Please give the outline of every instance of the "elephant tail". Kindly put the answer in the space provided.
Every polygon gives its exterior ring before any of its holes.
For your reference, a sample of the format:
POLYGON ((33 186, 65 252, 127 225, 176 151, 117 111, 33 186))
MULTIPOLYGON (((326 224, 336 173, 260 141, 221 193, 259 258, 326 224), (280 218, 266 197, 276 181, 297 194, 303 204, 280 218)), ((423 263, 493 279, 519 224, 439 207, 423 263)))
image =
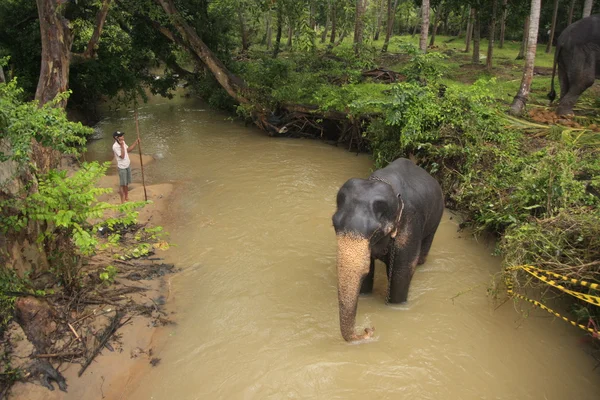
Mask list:
POLYGON ((547 96, 549 99, 551 104, 555 99, 556 97, 556 92, 554 88, 554 80, 556 69, 558 59, 561 48, 561 46, 557 46, 555 53, 555 55, 553 65, 551 84, 551 89, 547 96))

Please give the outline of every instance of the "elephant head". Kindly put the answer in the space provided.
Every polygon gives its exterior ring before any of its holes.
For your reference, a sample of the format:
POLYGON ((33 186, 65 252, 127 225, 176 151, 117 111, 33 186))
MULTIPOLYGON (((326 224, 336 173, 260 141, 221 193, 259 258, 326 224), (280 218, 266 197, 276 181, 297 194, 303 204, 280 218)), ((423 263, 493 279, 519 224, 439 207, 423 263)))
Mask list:
POLYGON ((402 209, 402 202, 389 184, 379 180, 351 179, 340 188, 337 197, 337 209, 332 219, 337 238, 337 257, 338 291, 340 326, 341 333, 346 342, 368 338, 372 335, 372 329, 365 329, 364 333, 357 335, 354 330, 358 298, 362 281, 369 272, 371 257, 382 257, 387 250, 391 241, 395 235, 397 226, 402 209))

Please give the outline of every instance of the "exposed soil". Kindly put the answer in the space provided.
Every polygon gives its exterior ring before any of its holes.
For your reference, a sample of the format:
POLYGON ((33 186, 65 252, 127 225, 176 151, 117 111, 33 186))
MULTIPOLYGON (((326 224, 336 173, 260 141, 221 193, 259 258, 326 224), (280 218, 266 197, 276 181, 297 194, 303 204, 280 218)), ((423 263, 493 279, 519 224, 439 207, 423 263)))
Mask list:
MULTIPOLYGON (((162 257, 169 244, 162 237, 155 238, 141 229, 163 224, 167 217, 169 198, 175 189, 171 183, 146 186, 147 197, 153 202, 140 210, 138 224, 132 227, 120 227, 121 249, 109 248, 100 252, 87 261, 83 267, 81 288, 73 293, 65 293, 49 272, 32 281, 35 287, 46 292, 45 296, 19 296, 16 319, 9 326, 0 345, 0 352, 6 356, 1 362, 21 371, 21 378, 11 388, 7 398, 14 399, 40 400, 116 398, 129 383, 160 362, 153 354, 154 336, 160 333, 160 327, 172 323, 173 312, 168 311, 166 304, 170 295, 170 274, 176 271, 174 265, 166 263, 162 257), (148 245, 149 251, 141 257, 129 250, 140 244, 133 236, 142 236, 142 241, 148 245), (116 275, 108 280, 99 277, 109 264, 116 268, 116 275), (25 332, 17 321, 26 328, 25 332)), ((139 178, 138 160, 132 159, 134 182, 130 187, 129 200, 134 201, 144 200, 144 191, 139 178)), ((104 196, 99 200, 114 203, 121 201, 117 192, 117 178, 114 171, 108 171, 112 173, 101 180, 99 186, 113 188, 113 193, 104 196)), ((0 399, 7 393, 0 387, 0 399)), ((144 160, 144 164, 151 162, 149 158, 144 160)))

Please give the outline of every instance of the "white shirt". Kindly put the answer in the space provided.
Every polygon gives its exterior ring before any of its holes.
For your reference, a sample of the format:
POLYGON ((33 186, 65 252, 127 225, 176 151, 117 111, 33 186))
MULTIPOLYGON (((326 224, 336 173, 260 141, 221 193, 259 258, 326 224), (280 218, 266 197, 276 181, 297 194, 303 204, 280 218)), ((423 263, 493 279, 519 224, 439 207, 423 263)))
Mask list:
POLYGON ((117 161, 117 164, 118 168, 123 169, 128 168, 130 165, 130 160, 127 152, 128 147, 124 142, 124 157, 122 158, 120 157, 121 151, 121 147, 119 143, 115 142, 112 147, 117 161))

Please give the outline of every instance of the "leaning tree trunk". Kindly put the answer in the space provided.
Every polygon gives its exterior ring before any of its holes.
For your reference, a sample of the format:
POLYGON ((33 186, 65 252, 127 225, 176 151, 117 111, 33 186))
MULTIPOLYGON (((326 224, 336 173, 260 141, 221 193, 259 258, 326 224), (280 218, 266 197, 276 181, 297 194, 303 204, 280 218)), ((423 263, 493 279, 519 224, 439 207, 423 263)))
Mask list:
POLYGON ((480 9, 475 9, 474 29, 473 38, 473 45, 472 64, 480 64, 480 35, 481 31, 480 26, 480 9))
POLYGON ((524 29, 523 38, 519 52, 516 58, 517 60, 524 59, 525 57, 525 53, 527 50, 528 35, 530 22, 530 15, 527 15, 524 24, 524 29))
POLYGON ((509 111, 513 115, 522 115, 530 91, 531 83, 533 78, 534 64, 536 52, 540 16, 541 0, 532 0, 531 2, 530 21, 526 57, 522 80, 518 92, 515 97, 509 111))
POLYGON ((500 34, 499 48, 503 48, 504 46, 505 34, 506 26, 506 22, 508 10, 508 0, 503 0, 502 8, 502 12, 500 34))
POLYGON ((575 2, 575 0, 571 0, 570 6, 569 9, 568 19, 567 26, 570 25, 571 25, 573 17, 575 2))
POLYGON ((470 49, 470 46, 473 34, 474 28, 475 12, 475 8, 470 7, 469 15, 469 19, 467 28, 466 37, 466 42, 465 53, 469 53, 470 49))
POLYGON ((486 65, 487 70, 491 72, 493 63, 492 64, 493 58, 493 51, 495 35, 496 23, 497 0, 492 0, 492 12, 491 19, 489 27, 488 46, 486 65))
POLYGON ((396 8, 397 8, 397 4, 398 0, 394 0, 392 4, 392 0, 388 0, 387 5, 387 16, 386 35, 382 49, 382 52, 387 52, 390 40, 393 30, 394 21, 396 8))
POLYGON ((422 52, 426 54, 427 48, 427 42, 429 27, 429 22, 430 4, 429 0, 423 0, 422 3, 421 14, 422 12, 422 21, 421 25, 420 42, 419 47, 422 52))
POLYGON ((225 66, 212 52, 200 38, 194 28, 190 27, 183 16, 179 13, 174 4, 173 0, 155 0, 162 6, 164 10, 170 18, 175 27, 184 40, 208 68, 219 83, 235 101, 244 104, 249 103, 243 94, 247 88, 246 83, 238 77, 230 72, 225 66))
POLYGON ((546 53, 550 53, 553 45, 553 42, 554 38, 557 19, 558 7, 559 0, 554 0, 554 8, 552 21, 550 34, 548 42, 546 48, 546 53))
POLYGON ((583 8, 582 18, 584 18, 590 16, 591 14, 592 9, 593 5, 593 0, 585 0, 583 8))

